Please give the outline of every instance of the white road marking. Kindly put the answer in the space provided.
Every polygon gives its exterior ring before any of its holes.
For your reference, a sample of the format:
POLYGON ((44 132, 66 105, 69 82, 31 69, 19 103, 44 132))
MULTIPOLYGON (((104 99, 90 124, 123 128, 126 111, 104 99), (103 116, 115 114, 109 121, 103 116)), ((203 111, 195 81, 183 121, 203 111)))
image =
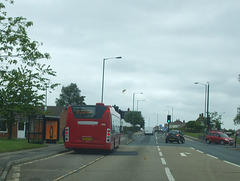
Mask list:
POLYGON ((208 154, 205 154, 215 159, 219 159, 218 158, 212 155, 208 154))
POLYGON ((171 173, 170 169, 166 167, 165 170, 165 172, 167 176, 169 181, 175 181, 175 180, 171 173))
POLYGON ((200 153, 205 153, 199 150, 195 150, 200 153))
POLYGON ((227 161, 222 161, 224 162, 232 165, 240 168, 240 165, 235 164, 227 161))
POLYGON ((161 161, 163 165, 166 165, 166 162, 164 158, 161 158, 161 161))
POLYGON ((179 154, 183 157, 184 157, 188 156, 184 153, 181 153, 179 154))
POLYGON ((162 152, 159 152, 159 156, 162 157, 163 156, 162 152))

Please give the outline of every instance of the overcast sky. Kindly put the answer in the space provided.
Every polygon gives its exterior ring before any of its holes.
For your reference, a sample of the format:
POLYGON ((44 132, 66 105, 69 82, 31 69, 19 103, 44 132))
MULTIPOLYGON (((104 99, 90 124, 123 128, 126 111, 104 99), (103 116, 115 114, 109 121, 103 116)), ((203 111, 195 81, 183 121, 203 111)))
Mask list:
POLYGON ((52 82, 57 82, 62 84, 48 95, 48 105, 55 105, 55 99, 59 97, 62 86, 67 86, 75 82, 81 91, 81 95, 86 97, 85 102, 90 105, 101 101, 101 94, 103 58, 121 56, 122 59, 110 59, 106 61, 105 72, 104 103, 110 105, 118 105, 122 110, 133 109, 133 93, 144 93, 135 95, 135 111, 137 107, 137 100, 146 100, 138 102, 138 109, 142 114, 147 124, 156 125, 158 116, 158 124, 166 123, 166 115, 173 112, 173 118, 188 121, 197 119, 200 113, 204 113, 204 101, 205 85, 195 85, 194 82, 199 82, 205 84, 209 81, 210 87, 210 112, 216 111, 223 116, 223 128, 239 129, 240 127, 232 124, 237 112, 237 108, 240 104, 240 84, 238 77, 240 70, 240 1, 234 0, 129 0, 46 0, 15 0, 14 5, 7 6, 8 16, 22 16, 33 22, 34 26, 28 29, 29 36, 33 39, 44 43, 40 50, 51 54, 52 59, 48 62, 57 73, 57 77, 52 78, 52 82), (126 92, 122 93, 125 88, 126 92))

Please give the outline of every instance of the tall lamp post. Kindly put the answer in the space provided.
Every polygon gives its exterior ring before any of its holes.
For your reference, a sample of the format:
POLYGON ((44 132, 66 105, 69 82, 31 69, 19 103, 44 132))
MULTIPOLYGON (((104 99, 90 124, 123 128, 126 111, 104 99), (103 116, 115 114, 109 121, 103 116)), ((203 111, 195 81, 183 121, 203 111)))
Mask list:
POLYGON ((105 61, 111 59, 120 59, 123 57, 118 56, 120 57, 114 57, 104 58, 103 61, 103 67, 102 80, 102 90, 101 99, 101 103, 103 103, 103 99, 104 87, 104 80, 105 66, 105 61))
POLYGON ((209 132, 210 127, 210 123, 209 108, 209 82, 206 83, 208 84, 198 83, 200 82, 195 82, 195 84, 197 84, 204 85, 205 87, 205 116, 207 119, 207 129, 209 132))
POLYGON ((137 112, 138 110, 138 102, 141 101, 146 101, 144 100, 137 100, 137 112))
MULTIPOLYGON (((134 129, 134 108, 135 98, 135 94, 144 94, 142 92, 140 93, 133 93, 133 127, 134 129)), ((133 131, 134 131, 135 130, 133 130, 133 131)))
POLYGON ((208 87, 207 89, 208 85, 203 83, 195 82, 195 84, 197 84, 205 86, 205 98, 204 111, 204 117, 206 118, 207 117, 206 114, 207 100, 207 93, 208 87))

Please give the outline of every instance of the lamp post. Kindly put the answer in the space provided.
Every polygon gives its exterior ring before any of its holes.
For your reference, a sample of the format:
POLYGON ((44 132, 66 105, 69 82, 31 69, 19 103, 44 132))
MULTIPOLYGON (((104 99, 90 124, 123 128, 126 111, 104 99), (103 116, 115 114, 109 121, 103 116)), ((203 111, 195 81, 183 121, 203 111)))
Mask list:
MULTIPOLYGON (((142 92, 140 93, 133 93, 133 127, 134 129, 134 106, 135 98, 135 94, 144 94, 142 92)), ((133 130, 133 131, 134 131, 135 130, 133 130)))
POLYGON ((144 100, 137 100, 137 112, 138 110, 138 102, 141 101, 146 101, 144 100))
POLYGON ((208 90, 207 86, 209 85, 203 83, 195 82, 195 84, 197 84, 205 86, 205 98, 204 111, 204 117, 206 118, 207 117, 206 114, 207 100, 207 88, 208 90))
POLYGON ((103 67, 102 80, 102 90, 101 99, 101 103, 103 103, 103 99, 104 87, 104 80, 105 66, 105 61, 111 59, 120 59, 123 57, 118 56, 120 57, 114 57, 104 58, 103 61, 103 67))
POLYGON ((158 114, 157 113, 153 113, 157 115, 157 126, 159 126, 158 123, 158 114))
POLYGON ((210 123, 209 108, 209 84, 211 83, 207 82, 207 84, 199 83, 200 82, 195 82, 195 84, 197 84, 204 85, 205 87, 205 116, 207 119, 207 128, 208 132, 210 128, 210 123))

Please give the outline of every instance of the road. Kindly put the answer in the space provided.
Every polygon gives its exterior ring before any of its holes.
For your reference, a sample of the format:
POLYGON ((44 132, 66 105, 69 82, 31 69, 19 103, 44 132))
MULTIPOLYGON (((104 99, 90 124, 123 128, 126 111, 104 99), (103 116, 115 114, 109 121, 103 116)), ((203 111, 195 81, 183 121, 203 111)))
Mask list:
POLYGON ((112 153, 107 154, 103 152, 91 150, 79 153, 75 153, 71 151, 42 159, 14 166, 10 171, 6 180, 66 180, 64 181, 77 180, 89 181, 96 180, 100 181, 111 180, 133 180, 144 181, 148 180, 179 181, 183 180, 186 181, 207 181, 224 180, 238 181, 240 173, 240 152, 232 149, 225 145, 208 144, 186 139, 186 144, 176 144, 178 143, 168 144, 165 143, 163 134, 149 135, 137 134, 134 138, 134 142, 128 145, 121 145, 120 148, 112 153))

